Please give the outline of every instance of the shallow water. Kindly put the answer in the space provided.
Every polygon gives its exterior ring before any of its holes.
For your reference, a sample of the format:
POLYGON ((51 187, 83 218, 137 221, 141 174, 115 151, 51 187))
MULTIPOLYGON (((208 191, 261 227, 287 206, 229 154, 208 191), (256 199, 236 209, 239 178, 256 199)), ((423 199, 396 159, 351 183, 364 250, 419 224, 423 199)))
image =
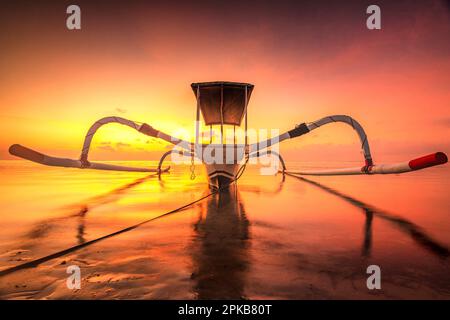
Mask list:
MULTIPOLYGON (((450 299, 450 293, 450 200, 447 193, 450 188, 450 169, 447 165, 418 172, 394 176, 315 177, 305 179, 286 176, 261 176, 257 167, 249 166, 235 188, 209 197, 179 212, 168 215, 134 229, 49 259, 34 267, 21 269, 0 276, 0 299, 210 299, 221 298, 244 299, 376 299, 407 298, 450 299), (368 290, 366 267, 373 264, 381 267, 381 290, 368 290), (81 290, 71 290, 66 287, 67 269, 71 264, 81 267, 81 290)), ((210 193, 203 169, 198 165, 196 179, 191 182, 188 167, 178 165, 160 179, 152 175, 44 167, 21 161, 0 161, 1 184, 0 189, 2 228, 0 235, 0 273, 10 268, 95 239, 173 210, 210 193)), ((126 163, 130 165, 156 165, 148 162, 126 163)), ((288 168, 298 169, 301 164, 287 163, 288 168)), ((334 166, 329 163, 317 164, 313 166, 334 166)))

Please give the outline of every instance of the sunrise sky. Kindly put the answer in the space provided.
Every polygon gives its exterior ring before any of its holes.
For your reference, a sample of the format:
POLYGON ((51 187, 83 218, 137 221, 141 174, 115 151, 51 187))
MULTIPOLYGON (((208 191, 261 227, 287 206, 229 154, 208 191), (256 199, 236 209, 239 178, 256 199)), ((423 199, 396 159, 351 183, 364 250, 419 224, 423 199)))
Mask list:
MULTIPOLYGON (((272 1, 126 1, 122 3, 110 1, 11 1, 2 5, 0 16, 0 119, 2 126, 0 140, 0 159, 12 159, 7 150, 15 142, 55 156, 78 157, 86 131, 92 123, 101 117, 115 115, 144 122, 173 135, 193 128, 196 103, 190 87, 191 82, 222 80, 253 83, 255 87, 249 106, 249 127, 288 130, 298 123, 312 121, 329 114, 347 114, 356 118, 366 128, 375 161, 404 160, 436 151, 450 152, 450 10, 447 2, 441 1, 338 1, 272 1), (78 3, 82 12, 82 30, 69 31, 66 27, 66 7, 78 3), (381 7, 382 31, 366 29, 366 6, 375 3, 381 7)), ((353 131, 341 124, 314 131, 311 135, 282 144, 281 150, 288 160, 361 160, 357 138, 353 131)), ((156 159, 168 148, 165 143, 156 143, 128 128, 113 125, 100 130, 94 141, 91 159, 156 159)))

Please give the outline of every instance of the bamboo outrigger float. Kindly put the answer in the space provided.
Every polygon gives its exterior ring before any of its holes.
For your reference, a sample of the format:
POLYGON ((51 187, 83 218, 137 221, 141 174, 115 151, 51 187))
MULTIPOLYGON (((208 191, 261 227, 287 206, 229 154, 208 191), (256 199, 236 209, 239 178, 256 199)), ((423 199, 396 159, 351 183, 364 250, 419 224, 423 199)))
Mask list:
POLYGON ((194 158, 201 159, 205 166, 208 174, 209 182, 212 188, 220 188, 225 187, 237 179, 242 173, 248 159, 268 154, 278 156, 281 162, 283 170, 287 172, 283 159, 280 155, 269 149, 273 144, 304 135, 322 126, 335 122, 345 123, 353 128, 358 135, 364 155, 364 163, 361 167, 338 169, 318 170, 291 172, 302 175, 346 175, 369 174, 397 174, 421 169, 446 163, 448 159, 444 153, 438 152, 406 162, 391 164, 374 164, 370 150, 367 136, 362 126, 355 120, 349 116, 341 115, 328 116, 313 122, 299 124, 293 129, 266 141, 249 144, 247 136, 248 123, 247 118, 247 108, 254 86, 248 83, 222 82, 206 82, 191 84, 197 101, 195 143, 176 138, 156 129, 145 123, 139 124, 133 121, 119 117, 106 117, 95 122, 90 128, 85 138, 81 154, 79 160, 53 157, 48 156, 17 144, 10 146, 9 151, 12 155, 44 165, 88 169, 162 173, 168 171, 170 167, 162 168, 162 164, 167 156, 173 153, 178 153, 191 157, 193 164, 194 158), (91 142, 94 135, 99 128, 109 123, 118 123, 132 128, 148 136, 161 139, 178 147, 166 152, 161 158, 158 168, 140 168, 114 165, 89 161, 88 156, 91 142), (212 138, 209 144, 200 143, 200 113, 202 114, 205 125, 210 126, 212 133, 212 126, 220 126, 220 143, 212 144, 212 138), (244 120, 245 144, 225 143, 223 132, 225 124, 234 127, 242 125, 244 120), (202 156, 206 150, 211 154, 216 155, 220 153, 223 155, 234 154, 231 160, 224 157, 214 157, 214 161, 208 161, 202 156))

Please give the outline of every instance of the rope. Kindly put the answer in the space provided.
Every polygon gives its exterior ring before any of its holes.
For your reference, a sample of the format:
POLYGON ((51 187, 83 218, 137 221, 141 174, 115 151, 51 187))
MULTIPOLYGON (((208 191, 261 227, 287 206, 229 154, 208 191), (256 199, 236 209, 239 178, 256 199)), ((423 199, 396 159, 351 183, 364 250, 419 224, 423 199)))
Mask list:
MULTIPOLYGON (((249 156, 247 153, 246 158, 246 159, 243 165, 239 168, 234 180, 232 180, 229 184, 225 186, 225 188, 229 187, 232 183, 236 182, 243 174, 245 170, 247 164, 249 160, 249 156)), ((220 188, 219 189, 220 191, 220 188)))
POLYGON ((195 180, 196 176, 195 171, 195 167, 194 152, 192 152, 191 157, 190 171, 191 173, 190 178, 191 180, 195 180))
POLYGON ((114 232, 78 245, 76 245, 71 247, 54 253, 46 256, 11 267, 4 270, 0 271, 0 277, 4 276, 19 270, 35 267, 43 263, 48 261, 68 254, 98 242, 115 236, 135 229, 143 225, 154 221, 173 214, 181 211, 209 197, 218 193, 227 188, 232 184, 237 182, 237 181, 242 175, 248 162, 248 156, 245 162, 239 169, 237 174, 235 178, 230 183, 226 185, 221 188, 217 188, 208 194, 200 198, 182 206, 165 213, 158 216, 141 222, 136 224, 114 232))

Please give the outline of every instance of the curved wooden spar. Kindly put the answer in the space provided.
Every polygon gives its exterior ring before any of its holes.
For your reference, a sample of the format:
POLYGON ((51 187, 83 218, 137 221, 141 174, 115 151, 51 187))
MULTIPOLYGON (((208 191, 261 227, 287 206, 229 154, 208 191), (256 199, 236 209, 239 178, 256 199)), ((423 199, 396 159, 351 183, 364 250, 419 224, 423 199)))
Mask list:
POLYGON ((83 163, 83 165, 87 166, 89 165, 88 156, 89 151, 92 140, 95 134, 99 128, 107 124, 112 123, 116 123, 124 125, 132 128, 148 136, 159 138, 173 144, 177 145, 186 149, 187 150, 191 150, 191 143, 180 139, 175 138, 156 129, 149 125, 145 123, 139 124, 134 121, 119 117, 111 116, 109 117, 105 117, 95 122, 89 129, 85 137, 81 154, 80 159, 83 163))
POLYGON ((277 143, 279 143, 285 140, 300 137, 322 126, 332 123, 343 123, 352 127, 358 135, 365 160, 366 167, 367 166, 373 165, 373 160, 371 154, 367 136, 363 128, 358 121, 347 115, 331 115, 309 123, 302 123, 298 125, 293 129, 282 134, 277 137, 255 143, 250 145, 249 149, 251 153, 263 150, 277 143))
POLYGON ((301 175, 332 176, 330 175, 349 175, 372 174, 396 174, 419 170, 430 167, 447 163, 448 159, 445 153, 441 152, 431 154, 410 161, 393 164, 383 164, 370 166, 336 169, 318 170, 296 171, 286 171, 286 173, 301 175))
MULTIPOLYGON (((412 171, 446 163, 448 159, 444 153, 439 152, 407 162, 388 164, 374 165, 367 136, 362 126, 352 117, 344 115, 333 115, 308 123, 301 123, 293 129, 273 138, 248 145, 234 145, 235 148, 245 148, 249 154, 262 155, 261 151, 285 140, 300 137, 322 126, 336 122, 346 124, 354 129, 359 138, 365 161, 364 166, 360 167, 337 169, 303 171, 290 173, 304 175, 347 175, 370 174, 394 174, 412 171)), ((179 139, 160 131, 145 123, 139 123, 120 117, 105 117, 94 123, 87 132, 79 160, 53 157, 45 155, 20 145, 14 145, 10 147, 10 153, 22 158, 45 165, 65 167, 85 168, 108 170, 144 172, 165 172, 170 168, 162 169, 139 168, 91 162, 88 159, 89 150, 93 137, 99 128, 110 123, 118 123, 132 128, 145 135, 163 140, 180 147, 186 151, 176 151, 203 159, 203 149, 212 145, 199 144, 179 139)), ((227 145, 222 144, 215 146, 221 149, 227 145)), ((166 153, 162 159, 170 153, 166 153)))
POLYGON ((38 152, 18 144, 13 144, 9 149, 10 154, 14 155, 21 158, 35 162, 41 164, 50 166, 65 167, 79 168, 86 169, 109 170, 119 171, 138 172, 166 172, 171 168, 169 167, 165 168, 160 171, 158 169, 146 168, 141 168, 124 166, 108 164, 104 163, 93 162, 89 162, 89 166, 86 167, 82 161, 73 159, 53 157, 38 152))
POLYGON ((332 123, 338 122, 346 124, 352 127, 356 132, 359 138, 365 161, 364 166, 360 167, 319 170, 310 170, 294 172, 286 171, 284 172, 301 175, 320 175, 324 176, 335 175, 349 175, 372 174, 396 174, 418 170, 433 166, 444 164, 448 161, 446 154, 442 152, 435 153, 406 162, 391 164, 381 164, 375 165, 371 154, 367 136, 362 126, 356 120, 349 116, 345 115, 335 115, 322 118, 313 122, 300 124, 293 129, 284 133, 277 137, 264 141, 253 144, 249 146, 250 152, 257 152, 285 140, 302 136, 322 126, 332 123))
POLYGON ((88 155, 92 139, 94 135, 101 126, 110 123, 118 123, 132 128, 146 135, 161 139, 189 150, 191 149, 191 144, 183 140, 175 138, 157 130, 145 123, 139 124, 133 121, 119 117, 105 117, 94 123, 89 129, 84 142, 82 152, 79 160, 54 157, 43 154, 18 144, 12 145, 9 149, 10 154, 17 156, 21 158, 45 165, 63 167, 69 167, 85 169, 110 170, 118 171, 141 172, 156 172, 161 173, 166 172, 171 168, 169 167, 163 169, 159 168, 141 168, 115 165, 88 161, 88 155))

